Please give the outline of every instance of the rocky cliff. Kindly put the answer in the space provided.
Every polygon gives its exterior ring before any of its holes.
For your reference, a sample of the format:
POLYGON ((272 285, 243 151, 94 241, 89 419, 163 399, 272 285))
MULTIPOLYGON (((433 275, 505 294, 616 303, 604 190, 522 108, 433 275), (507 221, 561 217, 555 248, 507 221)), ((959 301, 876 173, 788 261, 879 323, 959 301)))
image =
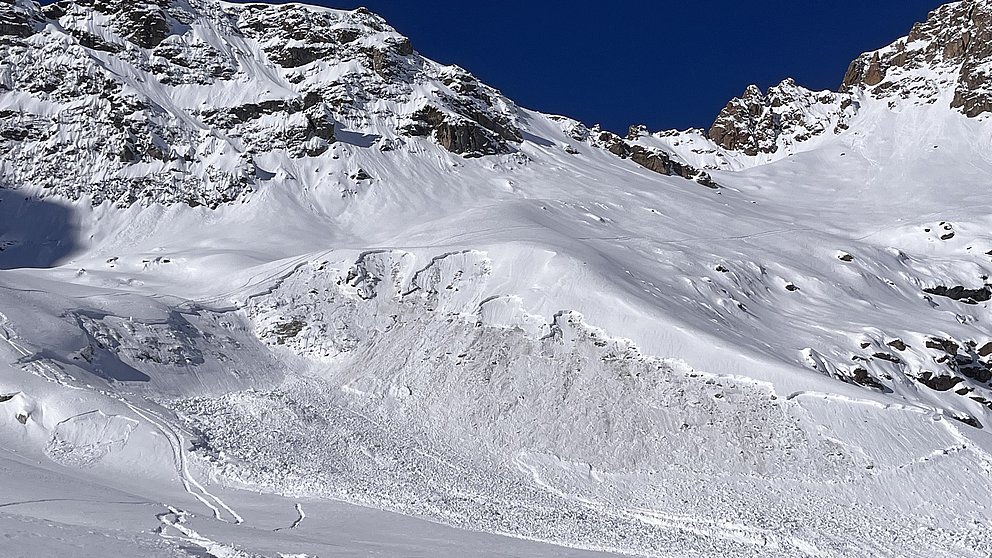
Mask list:
MULTIPOLYGON (((513 153, 524 140, 515 104, 459 67, 440 65, 417 54, 409 41, 368 10, 343 11, 296 5, 227 4, 204 0, 158 0, 134 3, 117 0, 65 0, 43 7, 31 0, 4 0, 0 5, 0 144, 5 154, 0 160, 0 184, 6 187, 28 187, 33 192, 120 206, 152 202, 212 206, 234 201, 258 188, 266 172, 256 168, 261 156, 297 158, 341 155, 327 152, 337 141, 365 149, 393 150, 419 137, 430 140, 452 153, 469 158, 513 153)), ((691 177, 701 173, 648 161, 646 167, 661 173, 691 177)))
POLYGON ((751 156, 774 153, 783 147, 799 144, 826 133, 839 133, 848 128, 848 122, 856 110, 856 105, 851 95, 826 91, 814 92, 797 85, 792 79, 787 79, 764 93, 756 86, 750 85, 741 97, 732 99, 720 113, 709 130, 709 136, 716 145, 751 156))

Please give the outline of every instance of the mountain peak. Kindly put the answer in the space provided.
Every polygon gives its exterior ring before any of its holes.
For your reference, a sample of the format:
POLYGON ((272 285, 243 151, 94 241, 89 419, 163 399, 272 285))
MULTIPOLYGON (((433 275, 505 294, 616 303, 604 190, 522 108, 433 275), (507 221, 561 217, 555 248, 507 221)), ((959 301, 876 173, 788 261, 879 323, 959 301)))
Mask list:
POLYGON ((842 83, 843 92, 861 88, 873 97, 881 99, 909 99, 921 104, 945 103, 972 118, 992 111, 992 4, 987 0, 966 0, 944 5, 932 11, 924 22, 915 24, 908 35, 879 50, 863 54, 851 63, 842 83))
POLYGON ((740 152, 748 156, 777 153, 780 148, 806 141, 814 136, 830 131, 838 132, 847 128, 847 123, 853 112, 853 103, 848 95, 827 91, 815 92, 797 85, 792 78, 787 78, 764 93, 755 85, 749 85, 741 96, 731 100, 720 113, 709 130, 709 136, 715 144, 725 149, 740 152))
MULTIPOLYGON (((247 196, 277 171, 261 170, 259 163, 277 169, 327 154, 333 161, 362 149, 417 151, 418 142, 428 141, 464 158, 517 154, 525 138, 521 122, 526 114, 509 99, 459 67, 442 65, 416 54, 411 41, 365 8, 349 11, 297 4, 240 4, 203 0, 193 1, 63 0, 41 8, 35 1, 4 0, 0 5, 0 92, 6 93, 0 111, 0 145, 14 156, 0 166, 0 185, 26 188, 35 193, 123 206, 155 202, 215 206, 247 196), (48 153, 68 154, 56 162, 48 153)), ((661 153, 636 157, 617 147, 609 151, 659 173, 706 179, 705 175, 661 153)), ((335 183, 337 178, 330 174, 312 180, 335 183)))
POLYGON ((291 160, 321 155, 329 150, 342 129, 365 148, 378 141, 385 150, 414 136, 428 136, 447 150, 466 157, 514 152, 513 143, 522 141, 515 104, 461 69, 437 64, 416 54, 410 41, 366 9, 346 11, 296 4, 238 4, 209 1, 64 0, 41 8, 35 1, 0 2, 0 79, 0 91, 5 92, 0 145, 16 156, 0 167, 0 183, 75 200, 87 196, 95 205, 107 200, 124 207, 140 200, 215 206, 249 193, 267 173, 257 170, 257 158, 273 152, 285 153, 291 160), (56 163, 44 154, 58 152, 72 155, 56 163))

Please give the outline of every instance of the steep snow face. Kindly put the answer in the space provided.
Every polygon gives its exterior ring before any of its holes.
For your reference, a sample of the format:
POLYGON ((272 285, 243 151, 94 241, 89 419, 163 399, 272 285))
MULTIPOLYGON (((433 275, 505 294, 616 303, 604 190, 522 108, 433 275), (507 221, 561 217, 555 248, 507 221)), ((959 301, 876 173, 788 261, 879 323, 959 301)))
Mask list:
POLYGON ((992 267, 988 185, 992 170, 992 126, 944 104, 874 97, 869 90, 813 93, 787 81, 766 93, 750 90, 721 116, 724 147, 700 131, 656 135, 636 126, 625 136, 518 107, 462 70, 426 61, 376 15, 309 7, 167 2, 77 2, 45 7, 3 1, 2 166, 7 188, 0 189, 0 437, 17 477, 37 486, 50 469, 76 504, 47 504, 49 487, 27 490, 8 478, 19 517, 58 522, 72 535, 95 524, 80 502, 101 501, 131 536, 117 535, 118 547, 171 555, 196 547, 213 556, 336 554, 340 533, 361 533, 341 544, 356 554, 469 541, 449 554, 461 556, 495 544, 511 555, 568 552, 414 523, 401 542, 367 525, 410 525, 403 519, 334 507, 332 498, 415 515, 453 525, 587 548, 649 555, 814 556, 988 556, 992 405, 992 267), (135 497, 98 500, 92 483, 135 497))

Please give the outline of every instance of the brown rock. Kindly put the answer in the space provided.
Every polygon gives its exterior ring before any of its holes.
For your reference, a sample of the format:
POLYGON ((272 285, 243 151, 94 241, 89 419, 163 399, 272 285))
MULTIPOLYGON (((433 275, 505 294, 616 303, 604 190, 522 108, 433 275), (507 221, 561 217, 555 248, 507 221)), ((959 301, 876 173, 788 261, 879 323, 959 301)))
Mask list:
POLYGON ((899 351, 904 351, 909 347, 902 340, 898 339, 893 340, 888 342, 887 345, 899 351))
POLYGON ((952 389, 958 384, 964 381, 963 378, 948 376, 936 376, 932 373, 928 371, 918 378, 920 382, 934 390, 943 392, 952 389))
POLYGON ((987 68, 992 59, 992 4, 984 1, 967 0, 943 5, 930 13, 926 21, 914 25, 907 38, 898 41, 886 49, 864 54, 851 63, 843 80, 842 91, 861 85, 873 88, 872 95, 879 99, 917 97, 926 102, 937 102, 946 90, 947 84, 956 82, 951 105, 969 117, 975 117, 992 111, 992 73, 987 68), (891 70, 896 68, 914 69, 925 68, 934 70, 936 77, 928 78, 908 74, 904 77, 894 77, 891 70))
POLYGON ((960 37, 950 42, 944 47, 943 56, 948 59, 955 59, 964 56, 967 51, 970 44, 971 38, 970 32, 966 32, 960 37))
POLYGON ((889 353, 879 352, 875 352, 872 356, 878 359, 888 361, 893 363, 898 364, 902 362, 898 357, 889 353))
POLYGON ((884 385, 868 373, 866 369, 862 367, 857 367, 852 372, 855 383, 864 386, 882 390, 885 389, 884 385))
POLYGON ((885 76, 885 72, 883 71, 879 55, 877 51, 873 56, 865 74, 863 81, 863 83, 869 86, 873 86, 881 83, 885 76))
POLYGON ((927 348, 939 350, 951 355, 956 355, 960 347, 961 346, 953 341, 941 338, 934 337, 927 340, 925 344, 927 348))
POLYGON ((859 58, 850 63, 843 79, 841 90, 846 91, 852 87, 860 84, 863 80, 863 65, 861 59, 859 58))

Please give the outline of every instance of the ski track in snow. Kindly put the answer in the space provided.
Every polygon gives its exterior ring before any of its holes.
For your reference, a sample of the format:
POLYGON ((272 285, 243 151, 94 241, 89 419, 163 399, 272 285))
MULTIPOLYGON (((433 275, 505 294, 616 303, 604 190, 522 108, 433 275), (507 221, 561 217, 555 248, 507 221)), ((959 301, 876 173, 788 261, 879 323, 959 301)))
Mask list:
MULTIPOLYGON (((142 409, 127 399, 126 395, 105 391, 104 394, 124 404, 136 415, 161 433, 170 446, 173 454, 176 471, 185 491, 210 509, 216 519, 227 522, 221 510, 226 511, 237 525, 244 521, 242 517, 218 497, 208 491, 189 471, 182 436, 178 429, 170 425, 168 421, 147 409, 142 409)), ((68 379, 63 377, 63 372, 56 367, 38 359, 27 363, 40 377, 66 388, 85 391, 86 389, 72 384, 68 379)), ((0 312, 0 326, 3 330, 3 339, 16 351, 24 357, 34 357, 33 353, 15 341, 16 335, 5 326, 7 318, 0 312)))
POLYGON ((223 515, 222 510, 231 516, 235 524, 243 523, 243 518, 222 500, 207 490, 201 483, 196 480, 189 470, 181 433, 166 420, 147 409, 143 410, 123 397, 114 395, 117 399, 160 432, 171 446, 177 473, 185 491, 210 509, 217 520, 228 521, 223 515))
POLYGON ((275 531, 279 531, 287 529, 295 529, 299 527, 302 523, 306 516, 301 503, 297 502, 295 506, 298 516, 293 522, 292 524, 287 527, 276 528, 275 531))

